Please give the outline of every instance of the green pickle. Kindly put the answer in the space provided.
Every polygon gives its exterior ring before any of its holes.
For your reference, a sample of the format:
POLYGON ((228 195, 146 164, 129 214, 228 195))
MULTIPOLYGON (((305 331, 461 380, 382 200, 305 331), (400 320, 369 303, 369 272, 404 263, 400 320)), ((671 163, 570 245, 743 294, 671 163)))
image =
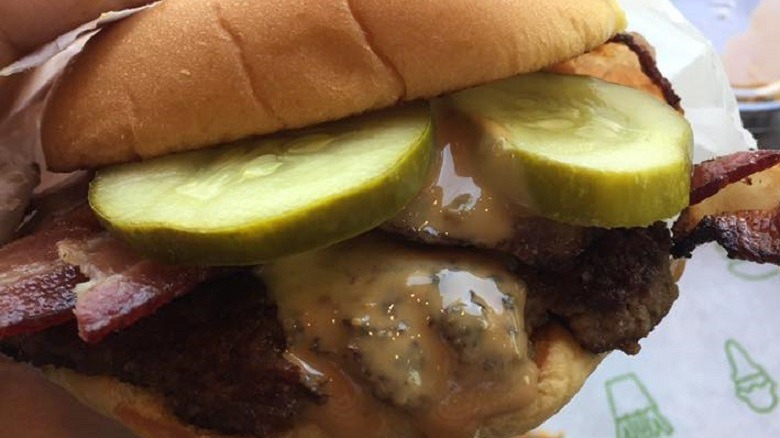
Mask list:
POLYGON ((90 186, 89 202, 101 221, 118 236, 144 253, 172 262, 211 265, 248 265, 336 243, 371 229, 393 216, 415 195, 424 184, 432 154, 432 125, 428 106, 420 104, 354 118, 291 134, 245 140, 214 149, 182 153, 146 161, 110 167, 99 171, 90 186))
POLYGON ((512 203, 521 205, 535 213, 558 221, 585 226, 614 227, 643 226, 675 215, 688 204, 693 139, 690 126, 681 115, 668 105, 641 91, 588 77, 538 73, 520 76, 459 92, 439 99, 434 107, 463 114, 481 131, 482 142, 478 152, 481 168, 498 191, 512 203))
MULTIPOLYGON (((89 198, 92 208, 109 229, 142 252, 172 262, 211 265, 248 265, 330 245, 372 229, 395 215, 424 185, 433 153, 433 128, 428 105, 415 104, 286 134, 240 141, 214 149, 183 153, 141 162, 110 167, 99 171, 91 184, 89 198)), ((640 91, 591 78, 538 73, 512 78, 459 92, 434 100, 434 111, 457 112, 477 129, 481 140, 473 154, 480 177, 509 204, 522 206, 522 210, 571 224, 604 227, 642 226, 675 215, 688 204, 693 133, 684 118, 671 107, 640 91)))

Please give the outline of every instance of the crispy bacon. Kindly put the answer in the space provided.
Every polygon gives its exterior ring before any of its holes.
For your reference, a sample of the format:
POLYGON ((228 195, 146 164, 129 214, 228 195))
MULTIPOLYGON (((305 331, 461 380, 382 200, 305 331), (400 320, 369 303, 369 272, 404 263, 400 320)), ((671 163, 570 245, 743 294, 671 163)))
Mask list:
POLYGON ((143 258, 120 241, 112 237, 100 226, 88 206, 83 205, 55 218, 44 220, 35 232, 0 249, 0 338, 39 331, 76 318, 80 335, 86 342, 97 342, 112 332, 127 327, 176 297, 188 292, 216 271, 209 268, 190 267, 167 265, 143 258))
POLYGON ((691 206, 685 209, 673 226, 674 240, 672 254, 677 257, 690 257, 693 250, 701 244, 714 241, 726 249, 729 257, 763 263, 780 264, 780 152, 760 150, 740 152, 703 162, 694 167, 691 194, 691 206))
POLYGON ((780 208, 769 210, 749 210, 705 216, 690 234, 678 242, 675 249, 678 254, 689 256, 692 250, 700 244, 715 241, 726 250, 730 258, 746 260, 763 263, 780 264, 780 208))
POLYGON ((667 103, 679 111, 681 111, 680 103, 681 99, 674 91, 670 82, 663 75, 658 68, 655 59, 652 47, 637 34, 627 33, 621 33, 614 36, 609 42, 623 44, 636 54, 643 72, 661 91, 667 103))
POLYGON ((780 163, 780 151, 774 150, 757 150, 740 152, 706 161, 694 166, 691 183, 690 204, 696 204, 714 195, 729 184, 737 182, 753 174, 761 171, 780 163))
POLYGON ((162 264, 141 257, 122 242, 103 232, 88 239, 63 241, 58 245, 60 256, 67 262, 77 266, 91 280, 79 286, 74 312, 76 316, 80 336, 84 341, 93 343, 99 341, 112 332, 127 327, 156 310, 173 299, 193 289, 213 273, 213 269, 162 264))
POLYGON ((100 226, 91 214, 83 209, 77 209, 66 215, 52 220, 36 233, 13 242, 0 249, 0 338, 28 332, 38 331, 67 321, 73 318, 71 310, 75 302, 74 286, 86 279, 77 268, 62 261, 57 253, 57 243, 65 239, 83 239, 100 231, 100 226))

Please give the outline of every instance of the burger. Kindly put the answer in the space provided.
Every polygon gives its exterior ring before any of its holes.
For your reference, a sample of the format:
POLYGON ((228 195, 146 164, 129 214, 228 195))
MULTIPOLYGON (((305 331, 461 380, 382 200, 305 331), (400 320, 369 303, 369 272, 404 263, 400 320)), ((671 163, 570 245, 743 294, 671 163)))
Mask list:
POLYGON ((16 239, 0 249, 0 351, 16 360, 31 363, 86 404, 147 437, 407 437, 511 437, 530 431, 566 404, 608 351, 639 352, 639 342, 661 321, 676 298, 681 265, 671 259, 672 239, 665 222, 689 205, 692 136, 671 87, 654 66, 652 50, 639 36, 624 34, 625 16, 613 0, 443 1, 247 1, 166 0, 100 32, 67 67, 48 97, 41 128, 47 167, 57 172, 88 170, 89 188, 78 184, 49 194, 32 208, 16 239))

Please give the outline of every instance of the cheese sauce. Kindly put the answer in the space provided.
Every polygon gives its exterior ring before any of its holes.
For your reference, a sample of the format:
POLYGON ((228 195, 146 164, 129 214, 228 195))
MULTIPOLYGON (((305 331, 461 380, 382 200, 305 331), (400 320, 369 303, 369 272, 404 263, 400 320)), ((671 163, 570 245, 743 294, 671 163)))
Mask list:
POLYGON ((309 418, 334 436, 348 437, 423 436, 473 437, 488 418, 522 408, 536 396, 537 368, 528 357, 528 339, 524 329, 525 285, 509 270, 503 257, 458 248, 426 247, 394 241, 374 233, 322 250, 298 255, 266 265, 260 272, 276 302, 289 340, 288 358, 300 366, 307 384, 329 397, 326 403, 310 408, 309 418))
MULTIPOLYGON (((290 343, 287 358, 301 368, 306 385, 327 395, 327 403, 310 408, 308 418, 333 436, 352 438, 403 437, 429 437, 470 438, 479 435, 479 427, 492 417, 521 409, 535 398, 538 369, 528 356, 528 338, 524 328, 525 286, 506 266, 506 260, 496 255, 457 248, 421 246, 394 241, 380 234, 370 234, 329 248, 275 261, 259 271, 275 300, 290 343)), ((513 220, 527 212, 504 201, 491 186, 491 177, 478 154, 479 131, 467 119, 441 109, 435 111, 436 154, 426 186, 387 226, 419 232, 424 237, 460 240, 483 246, 492 246, 512 238, 513 220)))

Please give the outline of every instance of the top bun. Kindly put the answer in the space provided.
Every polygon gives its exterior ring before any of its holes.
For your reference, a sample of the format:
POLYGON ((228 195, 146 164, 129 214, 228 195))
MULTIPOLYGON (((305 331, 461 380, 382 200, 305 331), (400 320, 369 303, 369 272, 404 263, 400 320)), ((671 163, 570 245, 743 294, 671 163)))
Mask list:
POLYGON ((400 101, 428 97, 538 69, 595 48, 625 27, 624 15, 614 0, 429 0, 425 1, 351 0, 334 1, 310 0, 169 0, 113 25, 92 39, 59 79, 52 92, 42 122, 42 142, 49 167, 58 172, 131 161, 205 147, 249 136, 309 125, 395 104, 400 101))

